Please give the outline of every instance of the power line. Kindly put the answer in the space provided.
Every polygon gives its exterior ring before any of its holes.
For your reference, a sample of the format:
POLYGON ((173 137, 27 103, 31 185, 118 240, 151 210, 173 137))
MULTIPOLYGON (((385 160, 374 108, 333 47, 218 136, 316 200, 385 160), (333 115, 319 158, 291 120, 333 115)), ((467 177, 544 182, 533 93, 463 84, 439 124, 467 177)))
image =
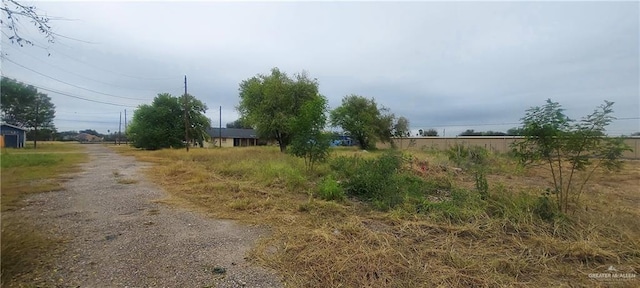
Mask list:
POLYGON ((67 85, 88 91, 99 94, 107 96, 125 99, 132 100, 139 100, 146 101, 150 99, 135 98, 125 97, 101 92, 86 88, 60 80, 50 76, 44 74, 32 69, 22 65, 8 58, 3 55, 1 55, 3 59, 4 59, 12 63, 25 69, 33 72, 44 77, 54 80, 67 85))
POLYGON ((100 44, 98 43, 92 42, 75 38, 67 36, 62 35, 54 32, 51 33, 54 35, 63 38, 80 42, 88 44, 100 44))
MULTIPOLYGON (((176 76, 166 77, 142 77, 129 75, 118 72, 103 68, 97 66, 81 60, 77 59, 77 57, 73 57, 59 51, 60 50, 55 50, 56 53, 66 57, 67 58, 74 61, 85 65, 91 67, 95 69, 100 70, 125 77, 141 80, 160 80, 177 79, 177 77, 176 76)), ((49 48, 37 45, 35 46, 38 47, 45 49, 49 52, 49 48)), ((69 47, 72 48, 74 47, 69 47)))
POLYGON ((23 83, 37 88, 42 90, 51 92, 56 93, 60 95, 78 99, 91 102, 109 105, 117 106, 121 107, 138 108, 135 106, 125 105, 107 102, 96 100, 90 99, 75 95, 70 94, 49 88, 44 87, 25 82, 21 82, 23 83))
POLYGON ((64 119, 56 118, 53 120, 58 121, 65 121, 74 122, 93 123, 111 124, 115 124, 118 122, 114 121, 103 121, 89 120, 71 119, 64 119))
POLYGON ((16 49, 13 51, 16 51, 22 54, 42 62, 48 65, 57 69, 76 76, 79 77, 99 83, 110 86, 118 88, 135 90, 146 91, 153 91, 149 89, 134 88, 126 87, 112 84, 91 78, 85 76, 68 70, 64 69, 52 64, 45 61, 34 56, 12 47, 12 49, 16 49))

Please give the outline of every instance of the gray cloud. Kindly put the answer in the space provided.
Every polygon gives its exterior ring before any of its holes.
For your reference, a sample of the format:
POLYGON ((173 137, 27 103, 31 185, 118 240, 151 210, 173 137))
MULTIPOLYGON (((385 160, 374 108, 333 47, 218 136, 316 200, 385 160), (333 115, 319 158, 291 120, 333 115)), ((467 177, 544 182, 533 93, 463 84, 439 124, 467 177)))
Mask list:
MULTIPOLYGON (((547 97, 562 103, 573 118, 586 115, 605 99, 615 101, 616 117, 640 116, 639 4, 634 2, 516 3, 373 2, 253 3, 211 2, 84 2, 80 3, 40 2, 37 6, 49 15, 79 20, 54 22, 55 32, 97 44, 89 44, 60 37, 47 51, 37 47, 19 48, 3 39, 3 53, 11 60, 49 76, 86 88, 113 95, 146 100, 131 100, 93 93, 63 84, 3 61, 3 74, 30 83, 94 100, 129 106, 121 107, 84 101, 49 92, 58 108, 57 126, 62 130, 93 128, 103 132, 117 130, 118 114, 126 108, 130 116, 134 106, 150 102, 157 93, 167 92, 180 96, 184 74, 189 76, 189 92, 209 104, 208 116, 218 125, 218 106, 223 106, 223 124, 238 117, 233 107, 238 104, 238 84, 243 80, 276 66, 290 74, 305 70, 319 80, 321 93, 327 96, 332 107, 339 105, 342 97, 351 93, 372 97, 396 114, 408 117, 414 129, 435 127, 447 129, 448 136, 467 129, 503 131, 515 125, 528 107, 542 105, 547 97), (58 67, 85 77, 66 73, 58 67)), ((610 131, 612 135, 640 131, 639 120, 616 120, 610 131)), ((31 37, 38 39, 37 33, 24 27, 31 37)))

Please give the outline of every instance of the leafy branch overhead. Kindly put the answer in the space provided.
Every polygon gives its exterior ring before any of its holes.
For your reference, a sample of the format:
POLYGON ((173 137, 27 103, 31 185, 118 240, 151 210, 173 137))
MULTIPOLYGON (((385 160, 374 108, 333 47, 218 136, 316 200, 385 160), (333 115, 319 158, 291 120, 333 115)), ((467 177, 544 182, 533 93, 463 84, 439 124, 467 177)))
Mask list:
POLYGON ((49 23, 49 18, 38 13, 37 8, 34 6, 24 5, 14 0, 3 0, 3 5, 0 9, 3 13, 3 17, 0 21, 0 25, 7 28, 10 31, 11 35, 5 34, 11 42, 23 47, 25 43, 29 45, 34 45, 33 41, 24 38, 22 32, 19 28, 24 26, 21 25, 21 21, 27 21, 32 23, 38 30, 42 34, 43 34, 49 43, 53 43, 55 39, 53 30, 49 23))

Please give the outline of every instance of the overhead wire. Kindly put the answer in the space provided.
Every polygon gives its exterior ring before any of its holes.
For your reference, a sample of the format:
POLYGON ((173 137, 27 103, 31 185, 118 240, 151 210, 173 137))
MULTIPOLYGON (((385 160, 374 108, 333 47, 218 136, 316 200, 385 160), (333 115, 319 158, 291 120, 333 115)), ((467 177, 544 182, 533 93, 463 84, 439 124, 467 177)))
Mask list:
POLYGON ((134 100, 148 101, 150 99, 136 98, 128 97, 113 95, 114 94, 105 93, 90 89, 86 88, 64 81, 55 78, 39 72, 33 69, 29 68, 14 61, 4 56, 5 55, 0 55, 2 58, 18 66, 37 74, 61 83, 74 87, 84 90, 103 95, 113 97, 119 98, 123 99, 134 100))
POLYGON ((145 91, 152 91, 152 90, 140 88, 133 88, 116 85, 98 80, 67 70, 47 62, 41 59, 17 49, 12 47, 12 50, 20 53, 29 57, 37 60, 48 65, 57 69, 78 77, 99 83, 117 88, 123 89, 127 89, 145 91))
POLYGON ((26 82, 22 81, 22 83, 33 86, 33 87, 46 91, 73 98, 91 102, 109 105, 121 107, 137 108, 137 106, 126 105, 108 102, 91 99, 86 98, 79 96, 71 94, 57 90, 26 82))

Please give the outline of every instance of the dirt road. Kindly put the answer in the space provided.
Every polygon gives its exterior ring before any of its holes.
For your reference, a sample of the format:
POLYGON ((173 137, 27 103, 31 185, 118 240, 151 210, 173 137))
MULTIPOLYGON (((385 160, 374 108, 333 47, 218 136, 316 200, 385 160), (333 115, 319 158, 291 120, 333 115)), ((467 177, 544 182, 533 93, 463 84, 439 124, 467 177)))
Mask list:
POLYGON ((278 287, 282 286, 273 272, 251 265, 245 261, 244 256, 258 238, 266 233, 263 229, 241 225, 230 221, 212 219, 204 215, 152 202, 167 196, 160 188, 145 180, 141 170, 146 164, 137 162, 131 157, 122 156, 101 145, 85 145, 91 160, 82 166, 82 171, 66 184, 66 191, 44 193, 28 198, 28 204, 24 209, 14 212, 25 218, 30 219, 45 231, 53 231, 67 239, 52 267, 36 276, 32 281, 46 287, 56 286, 61 287, 278 287))

